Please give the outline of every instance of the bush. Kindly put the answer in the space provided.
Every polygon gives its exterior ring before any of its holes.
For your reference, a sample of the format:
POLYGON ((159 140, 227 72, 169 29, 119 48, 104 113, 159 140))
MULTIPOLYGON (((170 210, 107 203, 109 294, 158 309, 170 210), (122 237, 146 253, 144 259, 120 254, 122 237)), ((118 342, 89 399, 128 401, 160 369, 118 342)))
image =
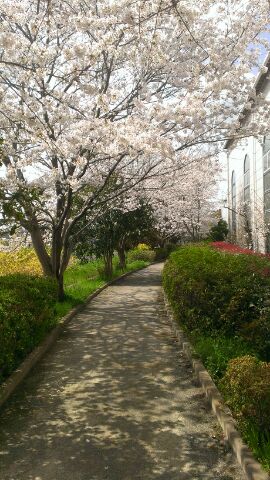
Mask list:
POLYGON ((0 275, 16 274, 18 273, 36 275, 42 275, 42 270, 39 261, 33 248, 22 248, 15 252, 0 252, 0 275))
POLYGON ((147 244, 143 243, 139 243, 137 246, 137 250, 144 251, 146 250, 147 251, 151 250, 151 247, 147 244))
POLYGON ((270 429, 269 423, 270 413, 270 363, 260 361, 253 356, 247 355, 230 360, 225 376, 220 384, 230 407, 240 416, 242 420, 246 420, 251 421, 254 426, 264 434, 269 433, 270 429))
POLYGON ((46 334, 56 323, 53 306, 56 300, 57 292, 56 284, 50 279, 39 277, 18 274, 0 277, 0 380, 8 376, 19 364, 28 353, 44 338, 46 334))
POLYGON ((139 246, 129 251, 127 255, 127 259, 128 263, 132 263, 138 260, 144 261, 147 262, 153 262, 155 258, 155 253, 153 250, 142 248, 138 248, 139 246))
POLYGON ((177 248, 179 248, 174 244, 168 244, 163 247, 161 247, 155 248, 155 260, 158 261, 162 261, 167 259, 172 252, 173 251, 177 248))
MULTIPOLYGON (((166 293, 179 320, 189 330, 196 330, 205 335, 217 335, 230 336, 239 335, 248 341, 253 337, 246 338, 247 326, 256 324, 264 319, 264 323, 269 325, 270 319, 269 313, 264 310, 265 297, 270 286, 270 277, 264 273, 269 266, 269 259, 252 256, 226 254, 204 246, 186 246, 172 253, 165 265, 163 276, 163 282, 166 293)), ((264 346, 267 339, 263 334, 259 340, 264 346)))
POLYGON ((268 308, 263 309, 260 317, 252 322, 247 322, 241 330, 241 335, 257 354, 260 359, 263 360, 270 361, 270 320, 269 322, 270 315, 269 306, 268 308))
POLYGON ((239 420, 238 425, 244 438, 252 449, 257 458, 266 468, 270 468, 270 364, 260 360, 270 360, 270 306, 269 308, 270 266, 269 258, 237 252, 233 254, 233 246, 229 246, 230 253, 215 250, 210 247, 196 245, 180 248, 171 255, 164 268, 163 283, 168 298, 179 321, 188 334, 197 352, 201 357, 206 367, 217 382, 233 412, 239 420))
POLYGON ((210 238, 214 241, 224 241, 226 238, 229 232, 228 225, 226 221, 222 219, 220 219, 217 224, 213 226, 210 230, 210 238))

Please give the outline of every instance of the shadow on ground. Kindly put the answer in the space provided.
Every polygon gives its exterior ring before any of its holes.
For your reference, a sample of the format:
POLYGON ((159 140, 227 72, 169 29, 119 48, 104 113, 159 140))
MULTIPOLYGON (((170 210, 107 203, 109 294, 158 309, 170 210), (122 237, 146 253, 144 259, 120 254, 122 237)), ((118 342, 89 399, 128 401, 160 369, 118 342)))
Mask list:
POLYGON ((160 275, 161 265, 154 265, 121 281, 103 292, 80 314, 72 322, 50 352, 30 375, 2 412, 0 419, 0 480, 217 480, 242 480, 242 474, 235 464, 231 453, 226 451, 216 435, 215 422, 206 405, 201 392, 192 382, 191 368, 179 352, 179 348, 168 324, 161 301, 160 275))

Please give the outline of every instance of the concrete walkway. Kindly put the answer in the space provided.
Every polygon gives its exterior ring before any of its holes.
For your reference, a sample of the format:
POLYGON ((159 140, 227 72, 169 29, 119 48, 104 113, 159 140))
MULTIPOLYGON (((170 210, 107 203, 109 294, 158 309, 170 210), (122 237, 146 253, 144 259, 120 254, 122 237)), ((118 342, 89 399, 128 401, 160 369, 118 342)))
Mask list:
POLYGON ((223 480, 243 480, 241 469, 236 464, 232 454, 224 449, 216 422, 205 403, 201 390, 193 385, 190 367, 182 356, 166 318, 161 301, 161 265, 155 265, 132 275, 105 290, 80 314, 72 322, 50 352, 34 370, 1 413, 0 424, 0 480, 223 480))

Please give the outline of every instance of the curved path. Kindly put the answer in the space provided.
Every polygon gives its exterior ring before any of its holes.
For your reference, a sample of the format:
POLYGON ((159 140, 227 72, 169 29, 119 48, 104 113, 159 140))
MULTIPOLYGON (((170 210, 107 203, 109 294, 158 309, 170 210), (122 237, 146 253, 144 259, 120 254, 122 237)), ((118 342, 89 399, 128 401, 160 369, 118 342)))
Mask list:
POLYGON ((207 407, 200 389, 194 386, 190 367, 182 356, 166 318, 161 299, 161 265, 154 265, 122 280, 105 290, 81 313, 71 322, 53 348, 31 373, 22 386, 14 395, 0 415, 0 480, 224 480, 243 480, 243 476, 231 453, 226 451, 220 439, 220 433, 215 420, 207 407))

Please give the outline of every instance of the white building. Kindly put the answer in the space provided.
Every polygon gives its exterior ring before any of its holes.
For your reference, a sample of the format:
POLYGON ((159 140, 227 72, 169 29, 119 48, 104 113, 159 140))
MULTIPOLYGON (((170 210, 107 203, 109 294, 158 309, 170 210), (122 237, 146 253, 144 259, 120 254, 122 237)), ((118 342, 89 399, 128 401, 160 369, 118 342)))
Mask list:
MULTIPOLYGON (((230 232, 230 240, 242 246, 252 248, 257 251, 262 252, 270 252, 270 133, 269 136, 259 138, 251 137, 239 140, 227 140, 225 147, 227 154, 228 192, 227 204, 228 214, 228 220, 230 232)), ((263 93, 267 99, 270 98, 270 83, 269 74, 264 73, 259 75, 255 84, 256 94, 263 93)), ((246 110, 241 117, 241 122, 248 122, 252 112, 246 110)), ((270 56, 269 54, 264 64, 270 69, 270 56)))

